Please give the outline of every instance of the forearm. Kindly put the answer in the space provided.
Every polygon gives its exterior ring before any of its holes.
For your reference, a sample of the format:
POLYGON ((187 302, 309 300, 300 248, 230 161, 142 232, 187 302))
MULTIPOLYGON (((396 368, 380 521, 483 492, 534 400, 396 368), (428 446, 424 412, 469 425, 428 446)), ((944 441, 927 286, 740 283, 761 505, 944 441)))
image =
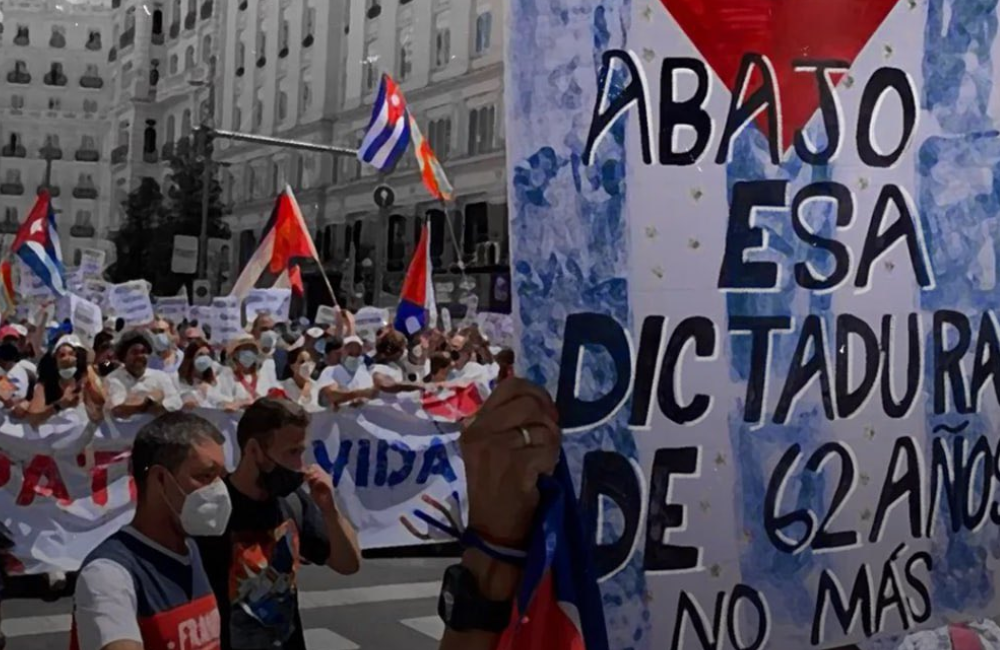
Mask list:
POLYGON ((334 570, 343 575, 349 575, 357 572, 360 567, 361 554, 357 534, 352 524, 339 510, 334 504, 322 509, 330 545, 330 552, 327 565, 334 570))
POLYGON ((127 403, 112 407, 111 412, 112 416, 119 419, 126 419, 138 414, 146 412, 147 408, 147 404, 144 402, 140 404, 129 404, 127 403))
MULTIPOLYGON (((475 576, 481 595, 490 601, 502 601, 513 600, 521 581, 522 573, 519 568, 498 562, 473 548, 463 553, 462 564, 475 576)), ((439 647, 440 650, 495 650, 502 634, 482 631, 462 632, 446 629, 439 647)))

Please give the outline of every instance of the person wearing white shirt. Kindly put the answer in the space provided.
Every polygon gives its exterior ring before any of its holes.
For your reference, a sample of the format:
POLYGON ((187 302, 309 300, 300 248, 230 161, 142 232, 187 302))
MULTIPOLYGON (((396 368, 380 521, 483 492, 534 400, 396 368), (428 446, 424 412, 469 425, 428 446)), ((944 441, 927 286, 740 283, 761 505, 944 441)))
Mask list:
POLYGON ((278 347, 280 336, 275 330, 275 319, 269 314, 263 311, 255 318, 251 334, 257 341, 260 349, 259 372, 263 379, 273 386, 278 384, 277 378, 279 370, 283 372, 287 359, 286 352, 278 347))
POLYGON ((0 346, 0 375, 5 381, 4 392, 7 394, 0 393, 0 398, 3 402, 5 408, 11 409, 17 404, 27 399, 29 387, 32 379, 27 370, 20 360, 20 354, 15 345, 9 343, 5 343, 0 346))
POLYGON ((111 415, 117 418, 129 418, 137 414, 146 413, 157 415, 167 411, 177 411, 183 406, 178 390, 172 379, 165 373, 148 367, 148 358, 152 351, 152 344, 149 337, 145 332, 134 330, 122 335, 116 348, 116 354, 123 365, 108 376, 105 381, 108 396, 107 402, 111 415))
POLYGON ((358 336, 348 336, 343 341, 342 347, 337 347, 335 338, 331 337, 326 346, 328 366, 324 369, 317 383, 317 387, 320 392, 320 404, 336 408, 347 403, 357 405, 375 397, 379 393, 375 383, 362 358, 363 343, 358 336))
POLYGON ((221 367, 214 358, 211 345, 205 340, 196 338, 190 340, 177 376, 177 385, 185 408, 220 408, 228 410, 236 410, 235 391, 230 375, 220 372, 221 367))
POLYGON ((157 318, 150 329, 151 339, 154 354, 149 359, 149 368, 156 370, 161 370, 172 377, 176 374, 184 360, 184 353, 176 347, 178 338, 174 324, 165 318, 157 318))
POLYGON ((288 377, 281 383, 281 387, 288 399, 302 406, 307 410, 313 411, 318 409, 318 398, 319 392, 312 377, 316 367, 311 350, 302 347, 289 351, 288 377))
POLYGON ((260 372, 260 350, 257 341, 248 335, 244 335, 232 341, 227 349, 227 362, 230 366, 223 371, 222 376, 225 381, 231 381, 234 389, 234 401, 239 408, 247 406, 261 397, 267 396, 271 390, 280 387, 270 377, 260 372))

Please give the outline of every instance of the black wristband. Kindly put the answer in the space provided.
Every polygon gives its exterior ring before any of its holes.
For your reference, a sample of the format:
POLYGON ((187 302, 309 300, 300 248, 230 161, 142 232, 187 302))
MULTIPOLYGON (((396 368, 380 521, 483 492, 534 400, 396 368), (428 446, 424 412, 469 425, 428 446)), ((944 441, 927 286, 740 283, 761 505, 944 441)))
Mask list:
POLYGON ((481 594, 475 577, 469 569, 459 563, 446 569, 438 606, 438 613, 448 628, 457 632, 480 631, 499 633, 506 629, 510 622, 513 601, 509 600, 505 601, 490 601, 481 594))

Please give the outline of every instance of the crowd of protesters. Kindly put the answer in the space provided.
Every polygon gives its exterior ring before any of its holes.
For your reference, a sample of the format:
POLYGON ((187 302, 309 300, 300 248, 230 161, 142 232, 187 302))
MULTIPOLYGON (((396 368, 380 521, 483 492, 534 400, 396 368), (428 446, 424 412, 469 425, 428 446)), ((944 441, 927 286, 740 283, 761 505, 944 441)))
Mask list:
POLYGON ((305 321, 279 322, 267 313, 258 314, 241 334, 221 344, 211 336, 211 327, 188 321, 175 322, 161 316, 143 327, 128 328, 110 319, 92 341, 73 332, 70 322, 49 322, 45 327, 13 322, 0 327, 0 401, 8 415, 38 425, 65 409, 80 409, 94 422, 106 417, 127 418, 141 413, 156 414, 200 407, 239 411, 263 396, 287 398, 309 411, 357 406, 383 395, 475 384, 487 394, 500 381, 513 373, 513 351, 492 345, 475 325, 447 331, 432 328, 408 337, 388 324, 373 332, 357 332, 351 314, 343 310, 336 325, 319 326, 305 321))
MULTIPOLYGON (((493 346, 475 325, 446 332, 432 327, 410 337, 386 325, 373 332, 358 332, 350 313, 342 311, 335 326, 277 322, 270 314, 259 314, 243 333, 222 344, 214 342, 209 327, 158 317, 145 326, 129 328, 111 320, 91 341, 74 332, 68 323, 49 322, 45 328, 11 321, 0 328, 0 399, 7 418, 39 426, 63 411, 75 410, 81 420, 93 423, 143 414, 156 417, 141 430, 132 447, 131 469, 139 496, 134 520, 97 547, 84 562, 76 580, 71 647, 87 650, 132 650, 170 646, 184 636, 190 648, 305 648, 295 589, 295 574, 302 562, 327 566, 341 575, 358 571, 361 561, 357 532, 338 508, 330 475, 305 461, 310 413, 356 407, 385 395, 476 385, 489 400, 463 430, 462 444, 469 457, 470 518, 488 523, 489 536, 522 542, 538 497, 534 489, 516 495, 510 486, 532 486, 538 474, 551 472, 559 449, 554 409, 546 393, 513 377, 514 352, 493 346), (237 432, 240 462, 232 473, 225 468, 221 434, 212 424, 189 411, 199 407, 241 412, 237 432), (260 574, 254 569, 263 559, 271 569, 260 574), (495 524, 512 521, 516 530, 495 524), (503 416, 484 416, 499 408, 503 416)), ((480 596, 503 604, 512 597, 519 570, 469 550, 460 564, 479 584, 480 596)), ((442 648, 494 648, 502 629, 483 622, 450 626, 442 648)))

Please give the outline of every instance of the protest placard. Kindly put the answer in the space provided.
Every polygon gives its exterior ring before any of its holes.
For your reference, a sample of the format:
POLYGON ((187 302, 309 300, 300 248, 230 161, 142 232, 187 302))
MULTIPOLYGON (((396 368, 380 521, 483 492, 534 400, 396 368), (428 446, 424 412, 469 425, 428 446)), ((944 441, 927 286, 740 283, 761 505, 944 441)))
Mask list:
POLYGON ((108 303, 116 317, 122 318, 127 326, 133 326, 150 323, 154 315, 148 289, 148 283, 142 280, 136 280, 110 286, 108 293, 108 303))
POLYGON ((332 325, 336 323, 338 318, 338 309, 334 307, 326 305, 320 305, 317 310, 314 322, 319 325, 332 325))
POLYGON ((106 252, 99 249, 86 248, 81 250, 81 255, 80 268, 84 279, 89 278, 102 279, 106 261, 106 252))
POLYGON ((292 293, 290 289, 275 289, 251 289, 244 301, 245 322, 249 324, 255 321, 258 313, 266 313, 273 317, 277 322, 287 322, 289 315, 292 293))
POLYGON ((73 294, 69 294, 68 298, 70 302, 69 316, 75 332, 81 333, 86 340, 92 340, 103 328, 103 320, 101 308, 92 302, 73 294))
POLYGON ((369 306, 359 309, 354 316, 356 333, 364 340, 370 342, 374 342, 377 336, 377 332, 389 322, 387 310, 369 306))
POLYGON ((997 478, 1000 453, 996 275, 1000 150, 995 102, 997 36, 995 7, 962 2, 804 2, 570 0, 509 3, 507 135, 513 281, 523 369, 558 396, 560 419, 595 551, 612 648, 778 649, 898 647, 900 632, 1000 614, 997 478))
POLYGON ((107 296, 109 283, 98 279, 84 279, 82 289, 79 295, 96 304, 106 311, 112 311, 107 304, 107 296))
POLYGON ((190 306, 186 296, 157 297, 155 308, 157 314, 171 321, 176 325, 184 321, 188 316, 190 306))
POLYGON ((211 308, 212 341, 226 343, 245 333, 241 323, 240 299, 236 296, 214 297, 211 308))

